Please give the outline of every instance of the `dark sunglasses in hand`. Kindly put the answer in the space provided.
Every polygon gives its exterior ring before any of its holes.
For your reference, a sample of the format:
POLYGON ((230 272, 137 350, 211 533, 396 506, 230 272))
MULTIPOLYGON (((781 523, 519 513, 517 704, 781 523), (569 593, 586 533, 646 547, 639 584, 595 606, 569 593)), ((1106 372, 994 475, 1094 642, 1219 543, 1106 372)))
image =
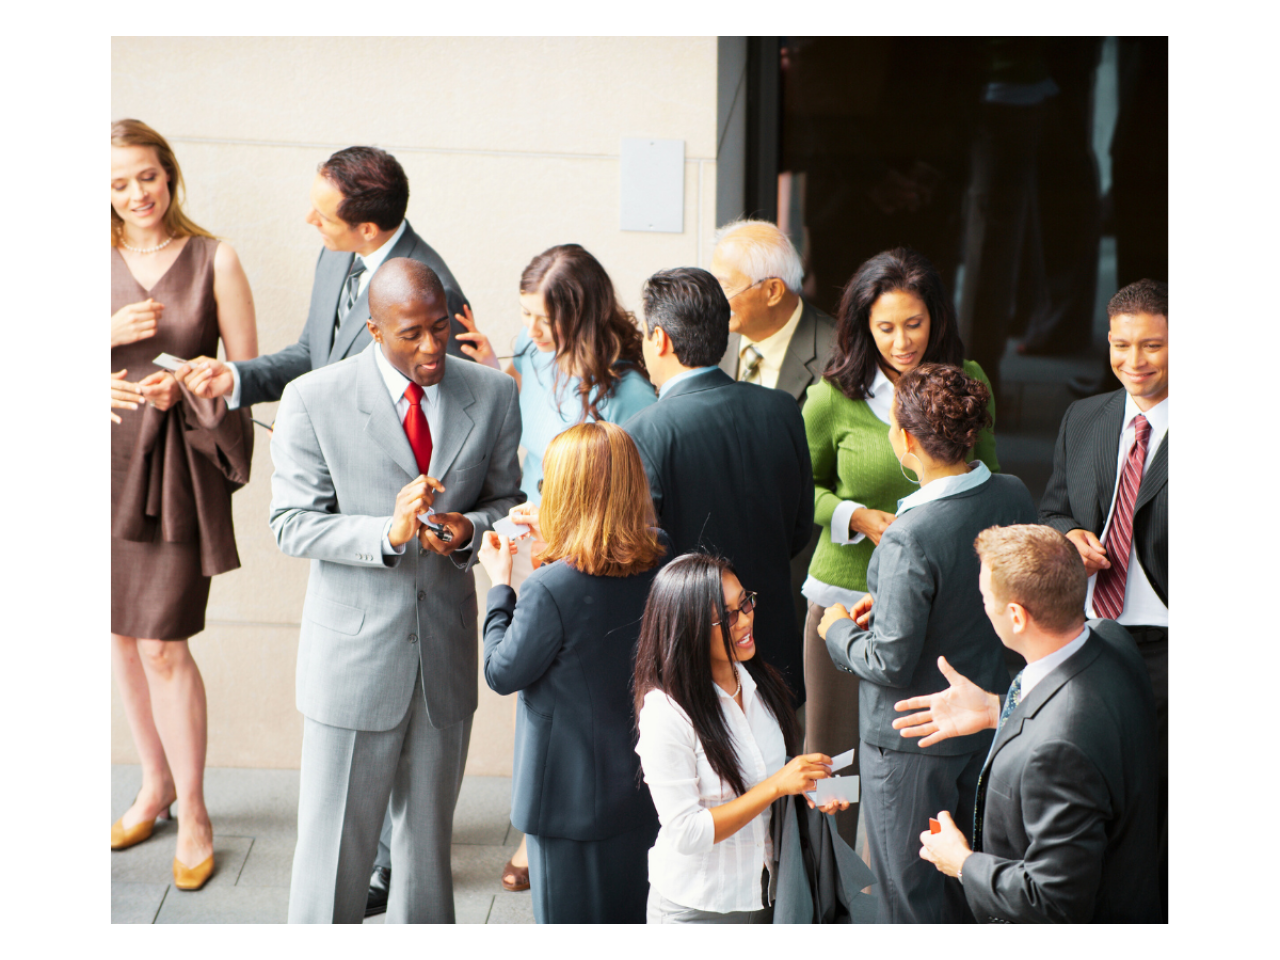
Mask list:
MULTIPOLYGON (((728 623, 731 627, 736 626, 740 613, 752 613, 756 604, 758 593, 749 590, 737 609, 731 608, 727 609, 728 618, 728 623)), ((721 621, 714 621, 712 625, 720 625, 721 621)))

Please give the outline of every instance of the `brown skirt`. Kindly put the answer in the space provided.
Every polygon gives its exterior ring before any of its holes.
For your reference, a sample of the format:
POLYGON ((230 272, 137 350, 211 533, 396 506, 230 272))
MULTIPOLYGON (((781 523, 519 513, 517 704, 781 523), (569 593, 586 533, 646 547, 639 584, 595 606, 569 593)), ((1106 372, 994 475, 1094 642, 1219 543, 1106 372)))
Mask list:
POLYGON ((198 542, 176 543, 160 541, 145 543, 111 538, 111 573, 112 587, 111 632, 120 635, 143 639, 184 640, 204 629, 211 578, 201 574, 200 548, 198 542))

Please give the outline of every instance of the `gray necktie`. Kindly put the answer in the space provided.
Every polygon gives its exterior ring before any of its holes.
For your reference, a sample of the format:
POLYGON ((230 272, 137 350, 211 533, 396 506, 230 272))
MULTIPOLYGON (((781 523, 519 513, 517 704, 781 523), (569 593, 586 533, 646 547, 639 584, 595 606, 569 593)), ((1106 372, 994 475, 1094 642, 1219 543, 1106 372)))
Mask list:
POLYGON ((342 295, 339 302, 335 325, 335 336, 358 299, 361 278, 366 269, 365 263, 359 255, 355 255, 344 285, 342 295))
POLYGON ((743 348, 740 357, 739 381, 759 383, 760 366, 763 360, 763 355, 755 346, 749 344, 743 348))

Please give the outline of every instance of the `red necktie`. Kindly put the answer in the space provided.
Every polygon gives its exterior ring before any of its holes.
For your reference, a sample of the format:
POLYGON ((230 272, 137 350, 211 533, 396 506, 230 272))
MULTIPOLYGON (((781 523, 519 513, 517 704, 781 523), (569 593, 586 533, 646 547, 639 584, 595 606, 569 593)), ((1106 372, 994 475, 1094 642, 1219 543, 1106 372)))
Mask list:
POLYGON ((403 422, 406 435, 413 450, 421 475, 427 475, 430 466, 433 444, 429 426, 421 406, 423 390, 418 384, 410 382, 403 395, 410 403, 403 422))
POLYGON ((1099 617, 1116 620, 1123 610, 1132 535, 1132 526, 1134 507, 1142 478, 1151 426, 1141 413, 1135 418, 1135 440, 1124 466, 1118 486, 1112 521, 1103 543, 1111 566, 1098 572, 1093 599, 1094 608, 1099 617))

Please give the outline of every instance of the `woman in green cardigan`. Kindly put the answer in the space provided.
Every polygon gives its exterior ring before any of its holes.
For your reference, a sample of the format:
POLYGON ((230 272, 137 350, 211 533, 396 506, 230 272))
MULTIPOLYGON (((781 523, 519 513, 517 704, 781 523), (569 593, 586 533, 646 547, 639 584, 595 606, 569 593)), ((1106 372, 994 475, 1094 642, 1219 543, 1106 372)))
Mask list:
MULTIPOLYGON (((823 751, 833 756, 853 745, 858 736, 858 677, 837 670, 816 630, 824 609, 839 602, 849 609, 866 593, 868 564, 882 533, 894 521, 898 501, 919 489, 901 468, 888 441, 889 414, 898 377, 926 362, 961 367, 966 374, 991 386, 978 364, 964 360, 953 307, 936 270, 925 257, 904 247, 873 256, 859 268, 844 289, 830 361, 821 379, 808 389, 803 414, 815 481, 815 523, 823 528, 802 592, 809 602, 805 628, 806 752, 823 751)), ((992 430, 984 429, 970 455, 998 473, 992 430)), ((836 815, 840 834, 852 847, 855 841, 857 806, 836 815)), ((994 424, 994 394, 989 406, 994 424)))

